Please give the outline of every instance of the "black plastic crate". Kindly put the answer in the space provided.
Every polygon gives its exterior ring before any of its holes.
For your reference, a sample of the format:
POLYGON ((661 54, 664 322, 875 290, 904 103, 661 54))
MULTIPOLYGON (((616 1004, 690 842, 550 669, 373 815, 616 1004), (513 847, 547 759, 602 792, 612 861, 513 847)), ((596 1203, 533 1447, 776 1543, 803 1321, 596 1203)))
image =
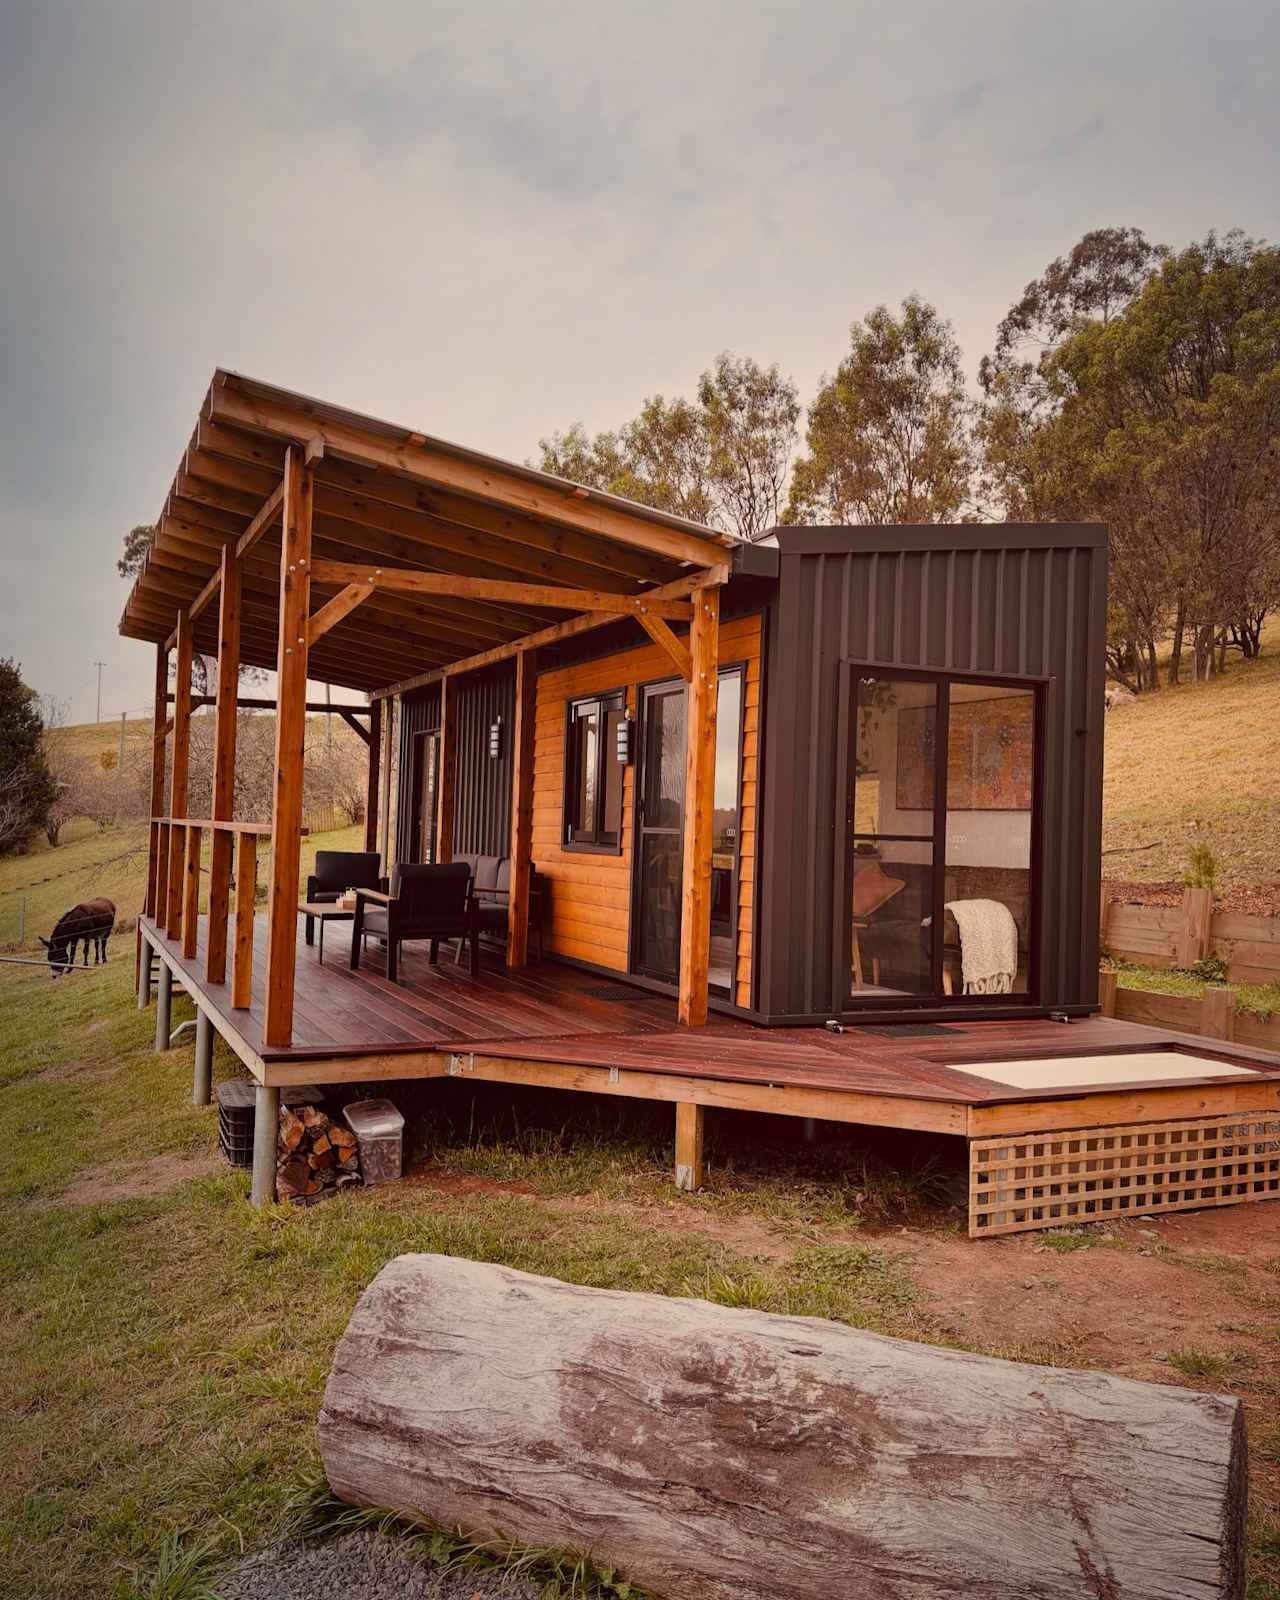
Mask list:
MULTIPOLYGON (((218 1083, 216 1092, 219 1111, 219 1141, 223 1153, 231 1164, 251 1169, 255 1124, 256 1084, 249 1080, 237 1079, 218 1083)), ((288 1105, 317 1104, 323 1100, 323 1091, 316 1086, 300 1085, 281 1090, 281 1102, 288 1105)))

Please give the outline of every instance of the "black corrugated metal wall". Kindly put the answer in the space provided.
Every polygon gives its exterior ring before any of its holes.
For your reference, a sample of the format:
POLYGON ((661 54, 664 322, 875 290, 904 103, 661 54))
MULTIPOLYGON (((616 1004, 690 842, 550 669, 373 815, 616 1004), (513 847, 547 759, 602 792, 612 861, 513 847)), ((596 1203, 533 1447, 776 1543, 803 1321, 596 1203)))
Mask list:
POLYGON ((459 678, 456 703, 457 725, 454 854, 507 855, 510 843, 512 763, 512 739, 515 705, 515 665, 509 662, 491 670, 459 678), (501 719, 500 754, 496 759, 490 755, 490 727, 501 719))
POLYGON ((837 795, 840 662, 854 660, 952 672, 1052 678, 1047 694, 1043 790, 1037 882, 1041 1002, 1048 1008, 1095 1004, 1097 990, 1106 579, 1105 531, 1094 526, 1007 525, 780 530, 780 590, 766 693, 766 771, 759 909, 758 1009, 773 1016, 834 1015, 841 1007, 831 979, 839 893, 830 870, 843 797, 837 795))

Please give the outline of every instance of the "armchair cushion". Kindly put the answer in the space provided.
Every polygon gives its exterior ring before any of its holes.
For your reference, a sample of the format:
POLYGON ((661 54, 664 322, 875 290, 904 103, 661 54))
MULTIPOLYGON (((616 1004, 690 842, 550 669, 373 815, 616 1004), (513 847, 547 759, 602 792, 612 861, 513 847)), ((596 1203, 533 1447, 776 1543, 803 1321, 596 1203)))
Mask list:
POLYGON ((382 887, 383 881, 379 876, 380 857, 375 852, 317 851, 314 872, 307 877, 306 900, 314 902, 337 901, 346 890, 362 887, 376 889, 382 887))

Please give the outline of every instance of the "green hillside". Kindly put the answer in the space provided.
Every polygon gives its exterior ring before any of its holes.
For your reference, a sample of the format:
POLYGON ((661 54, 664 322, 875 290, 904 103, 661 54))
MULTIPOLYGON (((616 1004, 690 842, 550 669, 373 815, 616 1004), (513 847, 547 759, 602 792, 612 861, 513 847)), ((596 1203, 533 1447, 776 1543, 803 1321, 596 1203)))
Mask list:
POLYGON ((1150 881, 1181 878, 1192 833, 1198 828, 1221 860, 1225 882, 1236 886, 1280 881, 1280 625, 1272 624, 1257 662, 1243 662, 1233 655, 1223 677, 1154 693, 1107 713, 1104 824, 1104 873, 1108 878, 1150 881))

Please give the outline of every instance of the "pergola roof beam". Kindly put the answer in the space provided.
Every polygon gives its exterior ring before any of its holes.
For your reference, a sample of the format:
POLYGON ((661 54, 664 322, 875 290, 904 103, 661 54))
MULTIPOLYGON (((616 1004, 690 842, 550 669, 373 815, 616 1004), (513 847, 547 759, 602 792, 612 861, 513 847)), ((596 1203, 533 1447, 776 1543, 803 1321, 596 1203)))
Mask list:
POLYGON ((332 408, 238 379, 234 374, 218 372, 210 389, 205 414, 212 420, 251 428, 289 442, 302 443, 316 435, 324 441, 327 452, 484 501, 510 506, 533 517, 602 536, 682 562, 705 566, 717 547, 728 548, 735 541, 710 530, 685 531, 663 519, 640 520, 633 509, 605 495, 475 455, 414 434, 372 424, 370 419, 355 419, 332 408))

